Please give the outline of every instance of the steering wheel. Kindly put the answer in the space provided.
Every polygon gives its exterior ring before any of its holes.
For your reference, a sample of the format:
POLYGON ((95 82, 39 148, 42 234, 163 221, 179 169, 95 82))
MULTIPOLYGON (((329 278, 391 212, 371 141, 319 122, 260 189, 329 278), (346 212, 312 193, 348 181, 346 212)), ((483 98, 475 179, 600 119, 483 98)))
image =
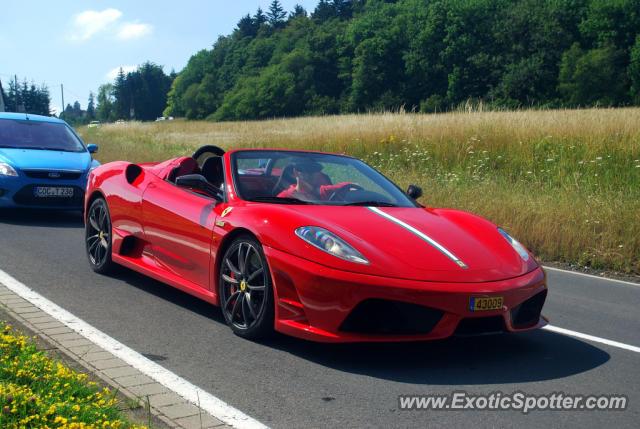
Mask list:
POLYGON ((196 150, 191 157, 194 158, 197 162, 199 157, 206 153, 209 153, 214 155, 215 156, 220 156, 224 155, 225 151, 222 149, 214 145, 205 145, 196 150))
POLYGON ((357 184, 352 183, 348 183, 344 185, 335 190, 331 195, 328 200, 331 201, 335 201, 337 197, 342 195, 348 191, 353 190, 363 190, 365 189, 361 186, 357 184))

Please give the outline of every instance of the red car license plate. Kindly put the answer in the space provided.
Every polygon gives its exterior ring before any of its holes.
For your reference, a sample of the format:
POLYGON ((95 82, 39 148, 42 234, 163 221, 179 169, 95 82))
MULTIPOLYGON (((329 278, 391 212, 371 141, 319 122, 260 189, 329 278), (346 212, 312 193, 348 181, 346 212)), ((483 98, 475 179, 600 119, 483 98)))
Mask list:
POLYGON ((470 311, 482 311, 497 310, 502 309, 503 305, 503 296, 497 296, 495 297, 471 297, 469 307, 470 311))
POLYGON ((62 197, 68 198, 73 197, 73 188, 69 187, 34 187, 34 196, 39 198, 62 197))

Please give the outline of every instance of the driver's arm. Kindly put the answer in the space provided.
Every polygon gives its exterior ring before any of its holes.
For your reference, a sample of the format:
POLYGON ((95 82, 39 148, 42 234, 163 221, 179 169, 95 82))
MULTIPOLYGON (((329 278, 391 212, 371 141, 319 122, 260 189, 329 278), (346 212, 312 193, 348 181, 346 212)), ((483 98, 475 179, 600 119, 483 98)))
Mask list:
POLYGON ((320 186, 320 188, 319 193, 322 200, 328 200, 331 195, 337 190, 346 185, 355 184, 352 182, 342 182, 342 183, 331 185, 324 185, 320 186))

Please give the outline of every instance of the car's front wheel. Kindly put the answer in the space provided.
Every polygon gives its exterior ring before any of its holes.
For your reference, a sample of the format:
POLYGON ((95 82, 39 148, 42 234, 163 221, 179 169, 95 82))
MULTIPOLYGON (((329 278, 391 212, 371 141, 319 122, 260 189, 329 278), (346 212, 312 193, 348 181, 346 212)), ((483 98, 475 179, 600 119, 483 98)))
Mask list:
POLYGON ((90 267, 96 272, 103 274, 110 272, 113 268, 114 264, 111 257, 112 235, 111 219, 106 201, 100 197, 92 203, 88 211, 85 232, 85 238, 86 250, 90 267))
POLYGON ((222 260, 219 281, 219 295, 222 312, 227 323, 236 334, 245 338, 255 339, 267 336, 273 331, 274 319, 274 302, 272 284, 268 266, 261 244, 253 237, 249 235, 243 235, 236 238, 225 252, 222 260))

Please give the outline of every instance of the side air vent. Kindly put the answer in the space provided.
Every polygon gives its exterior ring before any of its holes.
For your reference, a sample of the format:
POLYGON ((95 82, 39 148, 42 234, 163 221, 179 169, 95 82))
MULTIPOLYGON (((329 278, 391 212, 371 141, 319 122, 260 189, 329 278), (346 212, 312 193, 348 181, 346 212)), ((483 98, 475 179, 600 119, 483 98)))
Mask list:
POLYGON ((142 168, 139 166, 135 164, 129 164, 126 168, 125 173, 127 181, 129 184, 133 184, 133 183, 142 173, 142 168))

